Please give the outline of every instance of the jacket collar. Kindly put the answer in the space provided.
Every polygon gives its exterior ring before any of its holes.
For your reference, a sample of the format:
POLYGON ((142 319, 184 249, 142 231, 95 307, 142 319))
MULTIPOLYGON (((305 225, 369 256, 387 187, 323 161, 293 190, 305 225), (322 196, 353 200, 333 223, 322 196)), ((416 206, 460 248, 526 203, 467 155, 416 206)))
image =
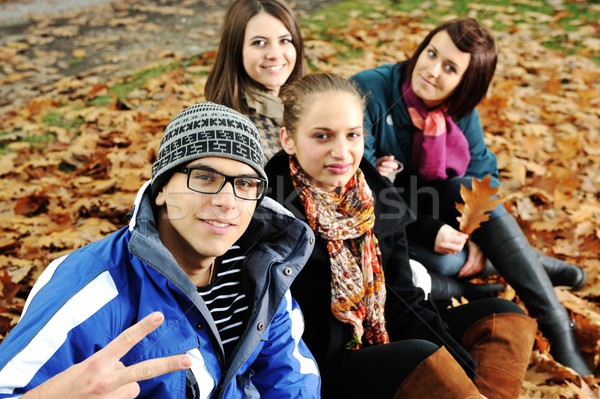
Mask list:
POLYGON ((129 230, 133 233, 129 242, 129 249, 132 254, 139 258, 146 264, 157 270, 166 277, 182 291, 189 296, 195 296, 196 288, 184 271, 179 267, 175 259, 169 250, 165 247, 160 238, 154 215, 154 209, 152 205, 150 185, 148 181, 139 190, 134 203, 132 215, 129 226, 129 230))
MULTIPOLYGON (((236 244, 243 248, 248 252, 257 248, 271 257, 271 262, 280 262, 292 256, 299 249, 297 245, 308 246, 313 233, 308 226, 296 220, 292 214, 282 206, 270 198, 265 198, 255 211, 248 228, 236 244)), ((196 288, 178 265, 170 252, 164 245, 160 239, 155 220, 153 207, 151 203, 151 196, 149 181, 140 188, 136 197, 129 226, 132 236, 129 246, 132 253, 167 277, 184 292, 189 294, 196 292, 196 288)), ((254 273, 254 277, 264 276, 264 270, 263 265, 254 273)), ((301 249, 301 253, 307 249, 301 249)))
MULTIPOLYGON (((269 198, 265 198, 255 212, 247 230, 237 243, 242 248, 246 249, 247 257, 244 262, 245 285, 254 301, 253 309, 258 309, 268 315, 264 319, 270 320, 278 307, 260 307, 257 301, 261 301, 272 283, 274 295, 267 297, 278 304, 296 276, 301 270, 312 252, 314 245, 314 235, 308 226, 291 216, 289 212, 269 198), (282 274, 275 271, 285 267, 282 274), (277 275, 285 275, 284 279, 278 278, 277 275)), ((128 248, 132 254, 160 273, 192 302, 208 320, 212 320, 210 313, 197 291, 196 287, 176 262, 173 256, 160 239, 155 220, 149 184, 145 184, 138 193, 132 214, 133 216, 129 228, 132 233, 128 248)), ((207 323, 215 337, 219 336, 215 323, 207 323)))
POLYGON ((404 101, 402 87, 404 71, 406 64, 406 60, 395 64, 390 65, 391 85, 389 85, 389 95, 388 104, 392 104, 393 109, 388 113, 392 117, 394 126, 401 126, 407 122, 403 121, 411 121, 404 101))

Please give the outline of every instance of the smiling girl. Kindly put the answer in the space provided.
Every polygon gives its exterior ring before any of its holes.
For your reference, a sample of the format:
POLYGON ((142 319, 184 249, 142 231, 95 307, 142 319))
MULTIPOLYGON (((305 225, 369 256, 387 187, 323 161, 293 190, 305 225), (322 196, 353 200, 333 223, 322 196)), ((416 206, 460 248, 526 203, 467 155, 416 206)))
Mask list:
POLYGON ((209 74, 205 89, 205 96, 207 100, 230 107, 248 116, 257 127, 262 137, 265 162, 280 149, 279 134, 283 112, 283 106, 278 96, 281 87, 294 81, 304 75, 304 47, 301 32, 293 12, 283 0, 232 0, 225 16, 221 39, 214 66, 209 74))
POLYGON ((360 72, 352 78, 369 96, 364 126, 369 135, 366 140, 365 156, 383 175, 394 176, 394 183, 418 216, 418 221, 408 227, 411 256, 432 270, 454 277, 470 277, 482 272, 487 257, 498 271, 514 289, 551 343, 550 351, 556 360, 584 375, 592 373, 577 345, 569 316, 554 292, 553 284, 581 288, 586 278, 582 269, 534 251, 515 220, 501 204, 490 213, 490 219, 469 236, 458 230, 456 202, 461 202, 460 185, 470 187, 472 179, 491 175, 494 186, 499 184, 496 157, 485 144, 481 122, 476 107, 486 94, 496 68, 497 50, 493 37, 472 18, 449 21, 437 27, 427 35, 409 60, 360 72))

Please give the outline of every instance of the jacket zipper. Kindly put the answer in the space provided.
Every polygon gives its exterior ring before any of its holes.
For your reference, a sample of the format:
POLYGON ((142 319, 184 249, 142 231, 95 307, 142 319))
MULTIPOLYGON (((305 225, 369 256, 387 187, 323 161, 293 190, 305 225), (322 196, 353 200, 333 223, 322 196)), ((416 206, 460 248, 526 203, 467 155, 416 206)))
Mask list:
MULTIPOLYGON (((262 306, 263 300, 266 294, 269 290, 271 283, 271 276, 272 272, 273 262, 271 262, 267 269, 267 283, 259 298, 258 305, 256 309, 253 313, 251 317, 251 322, 249 321, 248 326, 252 326, 257 319, 259 313, 262 306)), ((284 263, 294 256, 300 246, 300 244, 306 237, 305 233, 302 233, 302 235, 291 252, 286 258, 281 261, 281 263, 284 263)), ((221 392, 223 385, 223 381, 221 380, 215 389, 214 394, 217 398, 221 397, 221 392)), ((244 335, 238 344, 236 348, 236 352, 243 341, 247 335, 248 328, 244 334, 244 335)), ((222 376, 228 375, 229 367, 223 370, 222 376)), ((220 359, 220 356, 217 355, 217 358, 220 359)), ((223 364, 225 362, 221 360, 223 364)))

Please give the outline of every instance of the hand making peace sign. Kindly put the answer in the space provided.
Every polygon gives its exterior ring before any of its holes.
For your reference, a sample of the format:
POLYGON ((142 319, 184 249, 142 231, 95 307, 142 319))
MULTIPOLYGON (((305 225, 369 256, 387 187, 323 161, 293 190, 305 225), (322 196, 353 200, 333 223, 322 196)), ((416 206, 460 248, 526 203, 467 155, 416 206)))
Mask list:
POLYGON ((23 399, 38 398, 104 398, 117 399, 134 398, 141 392, 138 382, 172 372, 190 368, 192 364, 191 358, 187 354, 147 360, 127 367, 119 360, 141 340, 161 325, 164 320, 163 314, 159 312, 154 312, 124 331, 104 348, 82 362, 70 367, 24 395, 23 399))

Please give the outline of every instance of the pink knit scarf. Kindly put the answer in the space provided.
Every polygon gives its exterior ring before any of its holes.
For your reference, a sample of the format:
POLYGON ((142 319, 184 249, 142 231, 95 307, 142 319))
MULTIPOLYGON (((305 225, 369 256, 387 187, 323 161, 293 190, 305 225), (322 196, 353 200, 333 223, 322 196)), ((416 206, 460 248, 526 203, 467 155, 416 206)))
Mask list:
POLYGON ((454 176, 461 176, 465 174, 470 161, 469 144, 464 134, 448 114, 447 116, 444 106, 429 110, 421 99, 414 93, 410 80, 402 85, 403 98, 412 122, 416 129, 413 135, 412 150, 412 166, 417 170, 420 177, 427 181, 442 181, 454 176))

